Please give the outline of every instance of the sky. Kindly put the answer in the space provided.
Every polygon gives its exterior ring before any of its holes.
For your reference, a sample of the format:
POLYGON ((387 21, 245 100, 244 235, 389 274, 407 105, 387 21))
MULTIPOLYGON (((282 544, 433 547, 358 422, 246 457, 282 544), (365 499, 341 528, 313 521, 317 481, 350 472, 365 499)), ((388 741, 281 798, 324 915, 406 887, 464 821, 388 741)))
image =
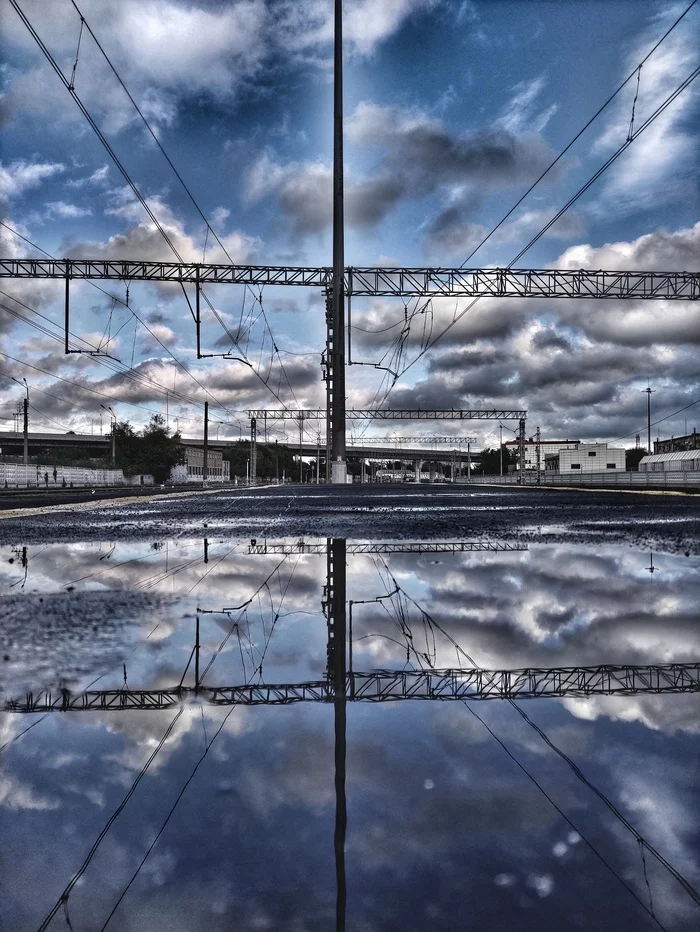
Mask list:
MULTIPOLYGON (((475 267, 505 266, 628 137, 633 108, 636 129, 696 67, 700 5, 692 9, 615 99, 485 244, 482 240, 640 62, 690 2, 446 0, 348 0, 345 4, 345 122, 346 258, 347 265, 456 265, 475 267)), ((214 230, 215 239, 130 102, 70 0, 20 0, 21 7, 184 260, 293 265, 331 264, 332 69, 332 4, 323 0, 123 0, 119 3, 77 2, 82 14, 214 230)), ((318 407, 325 402, 320 360, 325 343, 324 296, 313 289, 212 286, 203 315, 202 352, 214 354, 198 361, 188 297, 174 285, 130 284, 106 282, 105 294, 86 282, 72 285, 71 346, 88 352, 63 355, 63 286, 60 282, 4 280, 0 287, 0 429, 9 430, 27 378, 32 430, 106 432, 108 406, 140 428, 158 411, 186 436, 199 436, 205 399, 219 437, 246 436, 248 407, 318 407)), ((615 441, 631 447, 646 428, 646 386, 652 386, 652 421, 700 400, 700 319, 696 302, 483 299, 394 383, 390 369, 400 372, 467 302, 375 298, 352 301, 352 361, 347 374, 348 407, 526 408, 528 436, 539 426, 543 437, 615 441)), ((5 58, 1 71, 0 209, 4 223, 53 256, 173 260, 174 255, 9 3, 1 5, 5 58)), ((697 140, 700 81, 691 84, 516 264, 521 267, 696 270, 700 253, 697 140)), ((464 432, 458 426, 383 422, 361 428, 368 435, 464 432)), ((698 407, 691 407, 651 429, 654 436, 676 436, 699 426, 698 407)), ((4 258, 36 256, 36 250, 0 226, 0 250, 4 258)), ((497 444, 498 424, 486 421, 468 428, 485 445, 497 444)), ((312 423, 306 437, 314 440, 322 424, 312 423)))

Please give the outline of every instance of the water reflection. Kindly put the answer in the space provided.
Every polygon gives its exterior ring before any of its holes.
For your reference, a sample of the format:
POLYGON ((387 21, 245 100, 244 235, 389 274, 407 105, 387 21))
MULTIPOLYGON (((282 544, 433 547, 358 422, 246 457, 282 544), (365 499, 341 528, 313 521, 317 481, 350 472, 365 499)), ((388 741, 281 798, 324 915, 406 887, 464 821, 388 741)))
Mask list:
MULTIPOLYGON (((687 891, 619 821, 604 802, 614 800, 639 833, 692 885, 698 882, 697 826, 692 816, 698 742, 697 695, 648 695, 530 700, 525 722, 514 704, 365 703, 354 692, 364 672, 381 669, 410 684, 431 671, 691 662, 699 657, 697 559, 655 555, 653 587, 649 585, 649 555, 612 547, 511 547, 507 542, 422 548, 349 542, 190 540, 143 544, 29 546, 25 562, 3 560, 2 584, 10 594, 2 605, 3 697, 55 695, 65 705, 87 687, 114 695, 163 694, 180 683, 192 690, 185 704, 173 693, 173 709, 97 710, 50 715, 6 750, 0 800, 8 857, 3 872, 10 897, 0 909, 10 929, 36 928, 55 905, 54 926, 65 924, 64 903, 75 928, 109 928, 212 929, 344 929, 347 855, 348 928, 637 928, 654 925, 651 910, 671 928, 694 929, 698 911, 687 891), (218 710, 206 688, 239 684, 252 698, 268 684, 314 683, 322 702, 263 709, 242 703, 218 710), (136 788, 63 904, 59 898, 105 825, 138 780, 136 788), (585 788, 565 757, 578 762, 603 797, 585 788), (48 878, 38 892, 31 885, 36 875, 48 878)), ((2 745, 39 718, 7 714, 2 745)))

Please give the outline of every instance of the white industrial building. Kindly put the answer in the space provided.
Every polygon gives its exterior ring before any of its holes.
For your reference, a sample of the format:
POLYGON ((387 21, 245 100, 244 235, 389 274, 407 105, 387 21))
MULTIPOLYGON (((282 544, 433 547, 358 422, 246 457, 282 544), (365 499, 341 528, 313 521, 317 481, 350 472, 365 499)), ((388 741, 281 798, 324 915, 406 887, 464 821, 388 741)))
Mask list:
MULTIPOLYGON (((541 440, 539 444, 540 450, 540 471, 545 471, 545 456, 557 453, 562 449, 572 449, 580 444, 580 440, 570 440, 541 440)), ((525 442, 525 470, 536 470, 537 462, 537 441, 531 438, 525 442)), ((519 449, 519 440, 513 440, 507 441, 502 445, 506 451, 514 451, 517 456, 519 449)))
MULTIPOLYGON (((173 467, 171 471, 171 482, 202 482, 203 478, 204 454, 202 447, 185 446, 185 463, 173 467)), ((222 451, 209 448, 207 458, 207 479, 216 482, 230 481, 230 462, 223 459, 222 451)))
POLYGON ((638 467, 640 472, 667 472, 700 471, 700 449, 692 449, 688 450, 677 450, 665 453, 648 455, 641 460, 638 467))
POLYGON ((563 474, 575 472, 584 473, 597 473, 615 469, 624 471, 626 467, 625 448, 609 448, 606 443, 595 443, 593 444, 579 444, 572 449, 562 449, 557 453, 546 456, 545 461, 546 472, 555 472, 563 474))

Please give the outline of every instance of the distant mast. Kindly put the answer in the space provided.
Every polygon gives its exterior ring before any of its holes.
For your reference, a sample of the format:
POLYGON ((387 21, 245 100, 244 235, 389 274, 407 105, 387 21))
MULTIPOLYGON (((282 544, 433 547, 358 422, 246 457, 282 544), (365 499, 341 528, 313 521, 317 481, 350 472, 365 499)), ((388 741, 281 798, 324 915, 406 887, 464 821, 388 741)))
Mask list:
POLYGON ((330 376, 332 380, 331 403, 329 413, 331 434, 332 484, 345 484, 347 480, 345 404, 345 380, 344 245, 344 188, 343 165, 343 52, 342 29, 342 0, 335 0, 334 63, 334 137, 333 160, 333 259, 332 282, 332 355, 330 376))

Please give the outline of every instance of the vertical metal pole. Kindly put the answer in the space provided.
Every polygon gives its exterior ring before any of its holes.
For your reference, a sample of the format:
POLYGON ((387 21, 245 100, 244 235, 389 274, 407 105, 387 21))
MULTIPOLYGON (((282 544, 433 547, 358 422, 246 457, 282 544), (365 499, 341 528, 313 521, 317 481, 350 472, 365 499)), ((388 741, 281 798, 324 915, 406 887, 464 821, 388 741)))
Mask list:
POLYGON ((467 481, 471 484, 471 461, 470 442, 468 442, 467 459, 467 481))
POLYGON ((116 464, 116 425, 117 421, 116 419, 116 415, 112 415, 112 426, 111 449, 112 465, 115 466, 116 464))
POLYGON ((300 476, 299 478, 300 484, 303 480, 303 423, 304 417, 302 411, 299 416, 299 468, 300 476))
POLYGON ((330 412, 332 440, 332 483, 345 484, 347 474, 346 449, 345 376, 344 231, 343 127, 343 49, 342 26, 342 0, 335 0, 334 71, 334 143, 333 174, 333 260, 332 283, 332 367, 330 375, 333 381, 332 390, 332 408, 330 412))
POLYGON ((208 564, 208 540, 206 537, 203 541, 203 560, 204 564, 208 564))
POLYGON ((201 358, 201 326, 200 303, 200 291, 199 268, 197 265, 195 272, 195 305, 196 327, 196 345, 197 359, 201 358))
POLYGON ((503 426, 499 423, 500 435, 500 475, 502 478, 503 474, 503 433, 502 435, 503 426))
POLYGON ((518 436, 519 442, 519 480, 521 484, 525 484, 525 419, 520 419, 518 436))
POLYGON ((66 264, 65 291, 65 323, 64 346, 64 353, 69 355, 69 320, 70 316, 69 312, 70 308, 70 263, 67 259, 66 264))
POLYGON ((251 432, 249 466, 249 481, 255 485, 257 478, 257 420, 252 417, 250 424, 251 432))
POLYGON ((29 416, 28 412, 29 404, 29 391, 27 387, 27 395, 23 402, 23 461, 25 466, 27 466, 29 457, 28 449, 29 439, 29 416))
POLYGON ((279 484, 279 463, 278 442, 275 438, 275 472, 276 484, 279 484))
POLYGON ((202 475, 203 483, 206 483, 208 479, 208 431, 209 409, 209 405, 208 401, 204 401, 204 422, 203 445, 203 466, 202 475))
POLYGON ((337 892, 336 905, 336 932, 344 932, 346 908, 345 843, 347 823, 346 788, 346 631, 346 540, 333 539, 330 543, 333 567, 332 590, 329 595, 333 616, 332 664, 334 691, 335 782, 336 810, 334 842, 337 892))
POLYGON ((540 441, 541 437, 539 425, 536 430, 536 467, 537 475, 536 480, 537 484, 541 484, 541 475, 540 471, 541 467, 541 452, 540 441))
POLYGON ((195 691, 198 691, 200 678, 199 673, 200 647, 200 619, 197 614, 196 619, 195 646, 195 691))

